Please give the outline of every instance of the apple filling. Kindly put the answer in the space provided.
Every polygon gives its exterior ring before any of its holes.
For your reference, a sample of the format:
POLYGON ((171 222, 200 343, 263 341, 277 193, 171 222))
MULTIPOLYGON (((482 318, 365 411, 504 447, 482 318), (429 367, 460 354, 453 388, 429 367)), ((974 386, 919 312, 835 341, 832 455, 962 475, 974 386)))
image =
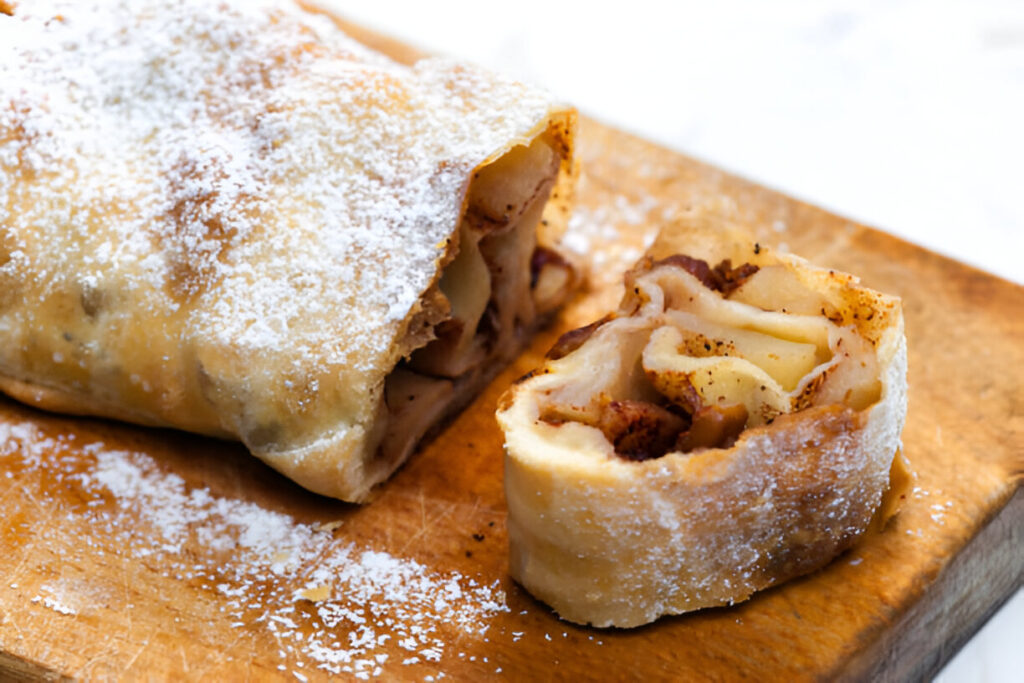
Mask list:
POLYGON ((728 260, 713 267, 701 260, 677 254, 661 261, 646 260, 625 276, 627 293, 617 313, 563 336, 549 353, 549 359, 570 366, 571 376, 588 379, 549 390, 542 403, 540 420, 555 425, 573 420, 599 429, 620 457, 643 461, 670 453, 731 447, 746 429, 772 423, 777 417, 816 405, 843 404, 860 411, 880 398, 877 362, 871 344, 850 325, 842 325, 838 312, 832 320, 810 291, 785 266, 744 264, 734 268, 728 260))
POLYGON ((425 297, 438 299, 446 314, 431 325, 423 343, 394 369, 385 382, 384 403, 387 414, 376 457, 387 463, 400 463, 430 429, 467 402, 490 376, 515 356, 528 332, 566 300, 576 278, 573 269, 558 253, 537 243, 537 229, 557 180, 562 158, 545 134, 528 145, 519 145, 474 174, 460 228, 449 249, 449 257, 435 290, 425 297))

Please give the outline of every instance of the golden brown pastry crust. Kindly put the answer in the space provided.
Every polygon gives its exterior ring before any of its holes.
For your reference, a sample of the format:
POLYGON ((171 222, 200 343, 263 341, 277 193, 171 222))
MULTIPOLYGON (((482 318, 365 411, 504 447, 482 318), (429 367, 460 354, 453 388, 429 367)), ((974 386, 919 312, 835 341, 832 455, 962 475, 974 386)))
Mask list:
POLYGON ((438 334, 460 286, 442 277, 472 233, 484 249, 483 268, 510 261, 518 272, 505 283, 493 277, 492 297, 512 286, 524 303, 509 315, 482 359, 461 375, 440 380, 448 409, 432 416, 434 423, 466 401, 516 350, 543 311, 520 283, 530 281, 529 254, 538 242, 551 246, 559 211, 539 231, 526 223, 546 202, 563 205, 573 176, 572 141, 576 115, 535 90, 447 60, 426 59, 410 67, 396 64, 347 37, 328 19, 284 1, 218 3, 109 0, 94 11, 77 3, 44 1, 19 4, 0 26, 0 391, 45 409, 112 417, 241 440, 259 458, 317 493, 361 501, 406 458, 407 448, 380 454, 395 407, 387 405, 386 380, 438 334), (508 208, 507 216, 487 213, 497 201, 508 208), (488 224, 466 227, 482 211, 488 224))
POLYGON ((701 297, 714 295, 681 268, 665 266, 635 272, 616 317, 596 328, 579 348, 543 366, 505 394, 497 417, 506 437, 506 493, 509 507, 510 569, 513 577, 567 620, 599 626, 633 627, 666 615, 745 600, 756 591, 819 568, 857 540, 869 526, 889 485, 906 407, 906 350, 899 301, 861 286, 853 276, 821 269, 756 245, 738 231, 666 230, 651 251, 658 259, 680 250, 713 264, 725 259, 759 266, 765 282, 789 284, 778 291, 759 292, 756 276, 730 296, 724 309, 700 308, 701 297), (764 309, 804 315, 813 329, 815 314, 831 332, 831 358, 821 363, 791 393, 794 409, 757 424, 754 414, 734 445, 667 454, 635 463, 621 456, 594 421, 593 412, 621 398, 654 400, 650 356, 658 331, 675 326, 675 307, 744 320, 748 327, 759 325, 784 336, 784 317, 761 315, 764 309), (828 365, 861 367, 875 367, 876 388, 845 392, 845 400, 832 400, 844 383, 871 385, 851 369, 824 371, 828 365), (836 340, 839 335, 855 335, 865 346, 847 359, 836 340), (759 302, 760 306, 738 303, 732 299, 759 302))

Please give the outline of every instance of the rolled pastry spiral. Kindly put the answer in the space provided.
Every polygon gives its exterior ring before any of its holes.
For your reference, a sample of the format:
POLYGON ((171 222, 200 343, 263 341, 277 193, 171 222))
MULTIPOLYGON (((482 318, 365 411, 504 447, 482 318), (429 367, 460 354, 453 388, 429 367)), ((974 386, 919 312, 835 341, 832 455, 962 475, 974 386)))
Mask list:
POLYGON ((906 346, 900 300, 862 286, 854 276, 813 266, 801 259, 765 248, 737 230, 666 230, 646 258, 625 276, 626 292, 617 311, 591 325, 564 335, 549 354, 547 362, 505 393, 497 416, 506 438, 505 481, 512 576, 566 620, 598 626, 636 627, 662 616, 742 601, 757 591, 824 566, 888 514, 909 480, 898 445, 906 411, 906 346))

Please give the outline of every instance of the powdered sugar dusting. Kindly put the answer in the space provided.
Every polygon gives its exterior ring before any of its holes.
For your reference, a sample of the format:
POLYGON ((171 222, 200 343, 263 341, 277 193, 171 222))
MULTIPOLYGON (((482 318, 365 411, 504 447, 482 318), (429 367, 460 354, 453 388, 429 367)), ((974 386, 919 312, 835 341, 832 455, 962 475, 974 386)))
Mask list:
MULTIPOLYGON (((78 515, 91 531, 88 545, 97 553, 122 554, 216 599, 223 613, 210 617, 225 620, 234 628, 276 641, 282 669, 314 668, 361 677, 381 676, 403 662, 436 664, 453 654, 450 644, 484 637, 494 616, 508 609, 498 583, 487 585, 454 571, 436 571, 418 562, 360 546, 329 528, 300 523, 291 517, 248 502, 219 496, 204 487, 189 487, 181 477, 164 472, 147 454, 107 448, 101 443, 76 444, 73 437, 47 436, 30 422, 0 423, 0 458, 15 469, 46 467, 57 479, 51 490, 75 486, 83 503, 78 515), (396 646, 408 656, 400 658, 393 655, 396 646)), ((68 589, 46 585, 30 600, 63 615, 78 615, 68 589)))
MULTIPOLYGON (((118 302, 105 313, 144 327, 155 358, 163 356, 167 377, 194 377, 197 363, 190 349, 204 348, 201 360, 229 375, 212 378, 237 396, 284 395, 287 381, 315 389, 315 378, 329 376, 372 413, 375 388, 400 354, 395 341, 431 281, 457 223, 470 171, 491 156, 544 128, 553 105, 546 94, 444 59, 427 59, 409 68, 370 52, 338 30, 330 20, 284 0, 209 2, 205 0, 36 0, 18 3, 13 17, 0 16, 0 288, 18 296, 4 312, 13 329, 48 329, 38 317, 61 315, 54 328, 97 315, 97 302, 118 302)), ((115 325, 84 325, 72 337, 122 359, 138 344, 115 325)), ((112 395, 124 392, 122 367, 92 368, 91 390, 112 395)), ((68 342, 36 337, 47 358, 68 342)), ((244 432, 232 415, 218 427, 244 432)), ((0 348, 0 368, 17 364, 0 348)), ((298 435, 306 444, 323 434, 298 435)), ((332 405, 325 413, 353 413, 332 405)))

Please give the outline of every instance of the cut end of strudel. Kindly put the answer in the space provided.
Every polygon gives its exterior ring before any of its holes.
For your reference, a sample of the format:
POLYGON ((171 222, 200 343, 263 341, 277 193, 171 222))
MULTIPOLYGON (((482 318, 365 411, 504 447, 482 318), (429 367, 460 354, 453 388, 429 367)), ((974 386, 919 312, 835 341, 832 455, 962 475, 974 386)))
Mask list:
POLYGON ((551 248, 567 213, 573 178, 572 142, 576 114, 530 88, 442 58, 402 66, 350 39, 326 16, 287 2, 130 1, 66 2, 0 2, 0 390, 31 405, 70 413, 104 416, 240 440, 260 458, 313 492, 360 502, 402 463, 422 438, 463 405, 514 355, 539 321, 562 303, 573 285, 573 269, 551 248))
POLYGON ((900 300, 863 287, 852 275, 817 268, 796 257, 776 253, 731 230, 682 228, 662 234, 647 258, 625 275, 626 293, 616 313, 562 337, 549 354, 547 362, 504 395, 498 417, 506 438, 506 485, 512 576, 567 620, 599 626, 637 627, 661 616, 743 601, 757 591, 822 567, 894 512, 910 478, 899 448, 906 407, 906 350, 900 300))

